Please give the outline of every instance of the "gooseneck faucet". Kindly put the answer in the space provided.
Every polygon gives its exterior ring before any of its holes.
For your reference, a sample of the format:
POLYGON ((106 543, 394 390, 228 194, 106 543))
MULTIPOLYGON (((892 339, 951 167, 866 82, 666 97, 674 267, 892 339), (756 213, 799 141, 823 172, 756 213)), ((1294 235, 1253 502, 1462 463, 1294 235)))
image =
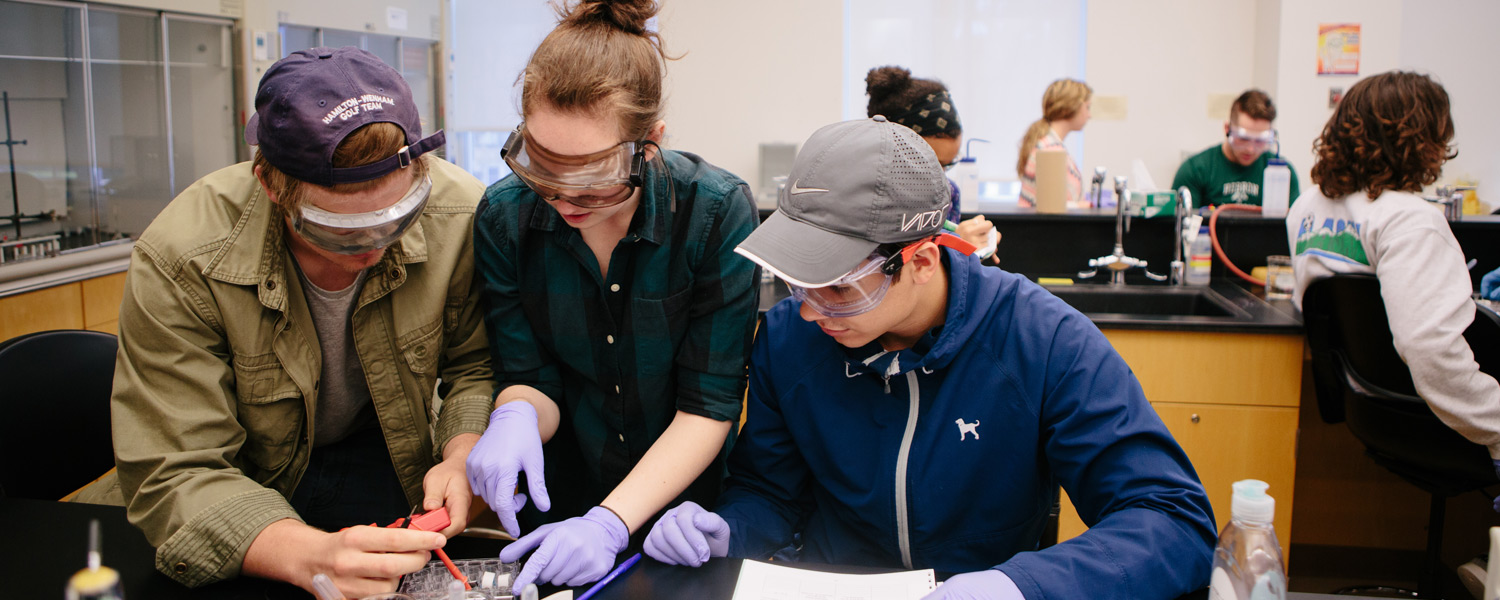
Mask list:
MULTIPOLYGON (((1123 176, 1115 176, 1115 193, 1117 201, 1116 238, 1112 254, 1089 260, 1091 270, 1078 272, 1078 278, 1091 278, 1097 275, 1099 267, 1110 269, 1110 284, 1115 285, 1123 285, 1125 271, 1134 268, 1141 268, 1147 277, 1156 281, 1164 281, 1168 277, 1146 271, 1147 261, 1125 255, 1123 248, 1123 236, 1129 230, 1131 193, 1127 186, 1127 178, 1123 176)), ((1102 177, 1102 168, 1096 171, 1096 178, 1102 177)))
POLYGON ((1186 264, 1184 260, 1184 251, 1183 247, 1184 229, 1188 209, 1192 204, 1191 192, 1188 187, 1183 186, 1179 188, 1174 207, 1175 224, 1174 229, 1173 260, 1170 264, 1170 285, 1185 285, 1186 264))

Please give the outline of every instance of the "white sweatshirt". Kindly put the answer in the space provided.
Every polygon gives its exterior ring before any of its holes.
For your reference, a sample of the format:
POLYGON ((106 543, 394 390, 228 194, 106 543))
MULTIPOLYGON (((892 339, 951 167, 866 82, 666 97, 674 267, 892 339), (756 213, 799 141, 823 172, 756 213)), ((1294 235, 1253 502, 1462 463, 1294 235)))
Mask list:
POLYGON ((1389 320, 1395 349, 1408 366, 1418 395, 1425 399, 1438 418, 1471 441, 1488 447, 1491 457, 1500 460, 1500 382, 1481 372, 1463 333, 1475 318, 1471 284, 1463 253, 1439 208, 1410 193, 1387 191, 1373 201, 1361 192, 1330 201, 1315 187, 1302 194, 1292 206, 1286 220, 1296 282, 1293 300, 1300 309, 1303 293, 1312 281, 1339 273, 1373 273, 1381 281, 1381 293, 1389 320))

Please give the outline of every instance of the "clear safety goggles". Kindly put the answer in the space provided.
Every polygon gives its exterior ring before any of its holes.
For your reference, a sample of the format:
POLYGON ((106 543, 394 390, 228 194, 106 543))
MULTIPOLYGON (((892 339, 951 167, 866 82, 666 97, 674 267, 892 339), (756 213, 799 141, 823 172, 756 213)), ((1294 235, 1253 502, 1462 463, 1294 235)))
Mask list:
POLYGON ((1228 134, 1229 141, 1233 145, 1250 148, 1266 149, 1277 143, 1277 133, 1275 129, 1271 129, 1258 133, 1251 132, 1243 128, 1233 126, 1228 134))
POLYGON ((552 152, 535 143, 522 126, 511 133, 502 149, 501 156, 514 173, 534 191, 546 201, 565 201, 583 208, 603 208, 623 203, 641 184, 646 142, 622 142, 608 149, 585 155, 565 155, 552 152))
POLYGON ((305 203, 291 219, 292 229, 302 238, 319 247, 332 252, 349 255, 364 254, 393 245, 420 217, 431 193, 432 183, 430 177, 425 176, 413 183, 399 201, 384 209, 362 213, 333 213, 305 203))
POLYGON ((974 246, 955 236, 947 235, 938 235, 911 243, 895 254, 887 257, 874 252, 848 273, 828 285, 817 287, 805 287, 787 283, 792 296, 820 314, 832 318, 844 318, 856 316, 871 311, 881 303, 889 290, 895 276, 911 258, 922 243, 929 241, 969 254, 975 250, 974 246))

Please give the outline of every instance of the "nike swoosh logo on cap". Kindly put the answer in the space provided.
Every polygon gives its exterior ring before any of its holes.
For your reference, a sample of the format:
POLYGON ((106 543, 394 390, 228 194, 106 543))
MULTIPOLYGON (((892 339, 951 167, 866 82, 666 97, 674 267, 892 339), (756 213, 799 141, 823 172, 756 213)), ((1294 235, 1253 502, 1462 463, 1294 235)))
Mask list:
POLYGON ((798 182, 794 182, 789 192, 792 195, 797 195, 818 192, 827 192, 831 190, 820 188, 803 188, 798 186, 798 182))

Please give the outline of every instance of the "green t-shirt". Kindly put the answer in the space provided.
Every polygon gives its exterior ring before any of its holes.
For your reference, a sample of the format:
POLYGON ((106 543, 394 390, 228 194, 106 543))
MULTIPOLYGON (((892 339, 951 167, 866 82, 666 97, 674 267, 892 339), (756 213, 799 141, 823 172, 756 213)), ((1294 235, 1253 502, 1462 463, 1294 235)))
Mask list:
MULTIPOLYGON (((1264 172, 1272 153, 1264 153, 1250 166, 1242 166, 1229 160, 1224 154, 1221 145, 1215 145, 1187 159, 1179 168, 1172 183, 1173 191, 1185 185, 1192 192, 1194 206, 1202 206, 1228 204, 1246 204, 1258 206, 1262 204, 1261 188, 1264 172)), ((1299 182, 1294 168, 1291 172, 1288 202, 1295 202, 1299 194, 1299 182)))

